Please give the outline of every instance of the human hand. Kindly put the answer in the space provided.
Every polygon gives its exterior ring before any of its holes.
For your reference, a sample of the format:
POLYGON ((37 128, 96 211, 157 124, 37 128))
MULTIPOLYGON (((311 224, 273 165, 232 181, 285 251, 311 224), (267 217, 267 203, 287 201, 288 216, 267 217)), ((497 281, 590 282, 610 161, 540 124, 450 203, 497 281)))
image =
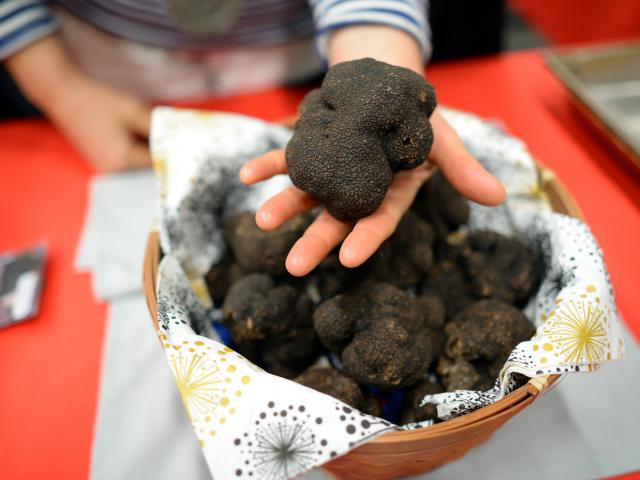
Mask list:
MULTIPOLYGON (((485 170, 466 150, 457 134, 436 109, 430 119, 434 133, 434 142, 428 161, 415 169, 402 171, 396 174, 380 207, 371 215, 354 222, 345 222, 335 219, 324 208, 318 216, 292 248, 286 260, 286 268, 292 275, 303 276, 315 268, 336 246, 342 242, 339 255, 341 263, 348 268, 357 267, 366 261, 394 231, 401 218, 411 205, 418 190, 429 176, 433 165, 439 167, 455 189, 470 200, 486 205, 497 205, 503 201, 506 192, 499 181, 485 170)), ((317 201, 303 191, 291 186, 267 200, 256 213, 256 224, 265 231, 275 229, 288 219, 300 213, 311 209, 318 205, 317 201)), ((287 173, 284 150, 274 150, 245 164, 240 171, 240 180, 246 184, 253 184, 279 174, 287 173)))
POLYGON ((47 105, 46 112, 48 116, 86 158, 90 163, 100 170, 111 171, 145 167, 152 164, 147 143, 150 124, 150 108, 131 96, 125 93, 82 76, 78 76, 67 82, 56 97, 55 102, 47 105))
POLYGON ((147 166, 152 164, 146 142, 149 133, 150 111, 146 105, 125 93, 91 80, 75 67, 57 35, 50 35, 36 41, 6 59, 7 68, 26 96, 47 115, 93 165, 102 170, 117 170, 147 166))

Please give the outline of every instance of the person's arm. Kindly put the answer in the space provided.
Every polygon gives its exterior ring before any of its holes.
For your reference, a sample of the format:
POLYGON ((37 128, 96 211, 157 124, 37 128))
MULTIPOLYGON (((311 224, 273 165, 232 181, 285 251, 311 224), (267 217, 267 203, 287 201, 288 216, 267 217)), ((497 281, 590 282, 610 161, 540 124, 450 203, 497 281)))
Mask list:
POLYGON ((149 123, 149 110, 144 104, 124 93, 93 81, 80 72, 72 63, 63 46, 55 34, 49 34, 11 53, 4 61, 8 70, 27 98, 47 116, 72 142, 91 163, 102 170, 115 170, 150 165, 150 159, 144 138, 148 135, 149 123))
MULTIPOLYGON (((429 176, 429 164, 425 163, 418 168, 397 173, 380 208, 368 217, 361 219, 354 225, 336 220, 324 210, 293 247, 287 259, 287 270, 294 275, 304 275, 310 271, 336 246, 342 242, 340 253, 341 263, 348 267, 355 267, 366 261, 393 232, 399 221, 410 206, 419 188, 429 176)), ((357 25, 333 31, 328 40, 327 54, 330 65, 345 61, 368 57, 413 70, 423 75, 422 54, 419 44, 412 35, 399 29, 381 25, 357 25)), ((434 144, 429 157, 430 162, 438 166, 456 189, 471 200, 488 205, 501 204, 505 194, 504 189, 497 179, 484 170, 476 160, 467 152, 458 136, 436 109, 431 118, 434 135, 434 144)), ((261 228, 268 230, 276 228, 287 219, 317 204, 308 194, 292 187, 266 201, 257 212, 256 221, 261 228)), ((280 173, 286 173, 286 164, 283 151, 275 151, 246 164, 240 172, 241 180, 246 183, 254 183, 280 173)))

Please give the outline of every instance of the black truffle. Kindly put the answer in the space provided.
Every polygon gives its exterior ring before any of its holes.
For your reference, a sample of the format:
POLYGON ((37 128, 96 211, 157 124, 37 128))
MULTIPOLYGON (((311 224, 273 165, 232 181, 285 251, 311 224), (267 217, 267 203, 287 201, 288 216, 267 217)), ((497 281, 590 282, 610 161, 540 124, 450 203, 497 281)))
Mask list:
POLYGON ((392 236, 384 242, 368 263, 371 265, 371 272, 374 279, 384 282, 388 282, 401 288, 407 288, 417 285, 426 275, 433 263, 433 252, 431 246, 434 239, 433 231, 430 225, 415 214, 409 210, 402 218, 392 236))
POLYGON ((466 268, 471 279, 476 296, 482 298, 495 298, 519 306, 524 306, 538 284, 538 263, 536 257, 522 242, 489 230, 471 232, 468 237, 469 249, 466 255, 466 268))
POLYGON ((461 359, 472 362, 477 361, 486 361, 489 375, 495 378, 512 350, 519 343, 530 339, 535 332, 535 328, 520 310, 504 302, 492 299, 478 301, 460 312, 445 328, 447 339, 445 350, 448 356, 456 360, 461 359))
POLYGON ((287 284, 277 283, 268 274, 252 273, 235 282, 230 288, 223 305, 223 317, 239 352, 271 373, 291 379, 313 363, 320 352, 321 347, 312 325, 313 304, 308 295, 287 284))
POLYGON ((329 70, 319 91, 311 91, 301 104, 300 117, 295 127, 295 132, 286 149, 286 158, 289 174, 294 184, 323 203, 333 216, 341 220, 352 220, 370 215, 379 207, 393 178, 393 173, 403 169, 414 168, 425 161, 433 143, 433 135, 429 118, 436 105, 433 88, 419 75, 410 70, 367 58, 338 64, 329 70))
POLYGON ((380 416, 381 412, 377 400, 369 395, 364 393, 361 387, 354 380, 332 367, 312 367, 307 370, 295 378, 294 381, 301 384, 331 396, 363 412, 376 416, 380 416))
POLYGON ((313 319, 316 332, 325 346, 340 356, 345 372, 359 382, 384 388, 393 388, 407 386, 419 381, 441 349, 442 337, 426 326, 414 300, 405 292, 389 284, 377 283, 365 283, 349 293, 340 294, 324 302, 316 309, 313 319))
POLYGON ((433 404, 420 405, 425 396, 441 393, 444 391, 441 385, 436 381, 432 381, 424 379, 406 391, 405 403, 401 415, 401 425, 420 422, 427 420, 437 420, 437 407, 433 404))
POLYGON ((441 260, 432 267, 427 276, 422 289, 422 294, 433 294, 439 297, 443 302, 446 312, 446 317, 450 319, 457 313, 471 304, 475 299, 471 282, 462 266, 455 261, 449 260, 441 260))
POLYGON ((205 277, 205 279, 210 296, 213 301, 214 305, 220 306, 222 303, 230 287, 233 283, 241 278, 246 274, 237 263, 234 262, 231 256, 226 256, 222 261, 212 267, 205 277))
POLYGON ((223 231, 225 239, 229 245, 238 264, 245 272, 259 272, 277 275, 282 275, 286 273, 285 261, 289 251, 295 242, 299 239, 311 222, 312 218, 310 214, 301 214, 294 217, 285 222, 275 230, 265 231, 256 226, 254 214, 247 212, 229 218, 224 225, 223 231))
POLYGON ((438 362, 436 370, 442 381, 447 391, 465 390, 480 391, 487 391, 494 385, 497 375, 495 376, 489 374, 485 365, 481 362, 470 362, 463 359, 452 359, 445 355, 442 355, 438 362))
POLYGON ((469 215, 469 206, 467 200, 451 186, 441 171, 437 170, 427 181, 418 192, 412 206, 413 210, 430 223, 431 223, 439 240, 443 240, 451 232, 456 230, 463 224, 467 223, 469 215))

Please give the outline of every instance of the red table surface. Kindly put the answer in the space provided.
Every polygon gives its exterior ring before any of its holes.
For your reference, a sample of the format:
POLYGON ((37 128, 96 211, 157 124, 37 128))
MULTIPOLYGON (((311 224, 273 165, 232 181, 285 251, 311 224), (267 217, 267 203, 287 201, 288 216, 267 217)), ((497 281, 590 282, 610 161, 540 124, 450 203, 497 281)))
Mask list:
MULTIPOLYGON (((105 321, 105 308, 92 297, 88 275, 74 272, 73 259, 84 212, 88 180, 92 173, 72 147, 44 120, 0 123, 0 251, 20 249, 44 240, 50 248, 41 311, 37 319, 0 332, 0 477, 10 479, 82 479, 88 475, 105 321)), ((619 164, 603 142, 577 118, 563 88, 543 66, 539 52, 524 52, 482 59, 439 64, 429 68, 429 78, 436 86, 440 103, 499 119, 511 132, 526 141, 536 158, 553 169, 576 198, 604 251, 620 308, 628 325, 640 338, 640 304, 636 295, 640 258, 636 249, 640 232, 640 179, 619 164)), ((293 114, 303 92, 295 89, 276 89, 265 93, 207 101, 205 107, 239 112, 273 120, 293 114)))

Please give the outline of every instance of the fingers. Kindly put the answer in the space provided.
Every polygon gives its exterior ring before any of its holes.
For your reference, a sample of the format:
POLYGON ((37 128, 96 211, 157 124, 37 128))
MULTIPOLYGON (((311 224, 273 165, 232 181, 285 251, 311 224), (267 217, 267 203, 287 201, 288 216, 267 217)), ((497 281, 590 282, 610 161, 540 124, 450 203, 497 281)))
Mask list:
POLYGON ((324 209, 294 245, 290 251, 286 260, 286 267, 290 274, 297 276, 304 276, 313 270, 331 251, 337 245, 345 238, 351 227, 350 223, 337 220, 333 217, 324 209))
POLYGON ((401 172, 396 175, 390 187, 384 200, 378 209, 371 215, 358 221, 352 231, 344 241, 340 251, 340 260, 343 265, 350 268, 357 267, 366 261, 394 231, 399 222, 412 203, 418 190, 429 175, 429 169, 424 165, 413 170, 401 172))
POLYGON ((287 168, 285 159, 284 150, 278 149, 269 152, 246 163, 241 169, 239 173, 240 181, 248 185, 256 183, 267 179, 279 174, 283 174, 287 172, 287 168))
POLYGON ((434 142, 430 156, 431 161, 438 166, 455 189, 469 199, 478 203, 491 206, 500 204, 504 200, 505 190, 501 183, 492 175, 485 170, 477 160, 468 153, 456 132, 436 110, 430 119, 434 132, 434 142))
POLYGON ((148 146, 142 142, 136 142, 132 144, 132 145, 126 158, 126 165, 122 168, 145 168, 151 166, 152 162, 148 146))
POLYGON ((291 186, 283 190, 269 199, 261 205, 256 214, 256 224, 261 228, 265 230, 273 230, 289 219, 298 214, 309 210, 317 205, 317 201, 309 195, 295 187, 291 186))

